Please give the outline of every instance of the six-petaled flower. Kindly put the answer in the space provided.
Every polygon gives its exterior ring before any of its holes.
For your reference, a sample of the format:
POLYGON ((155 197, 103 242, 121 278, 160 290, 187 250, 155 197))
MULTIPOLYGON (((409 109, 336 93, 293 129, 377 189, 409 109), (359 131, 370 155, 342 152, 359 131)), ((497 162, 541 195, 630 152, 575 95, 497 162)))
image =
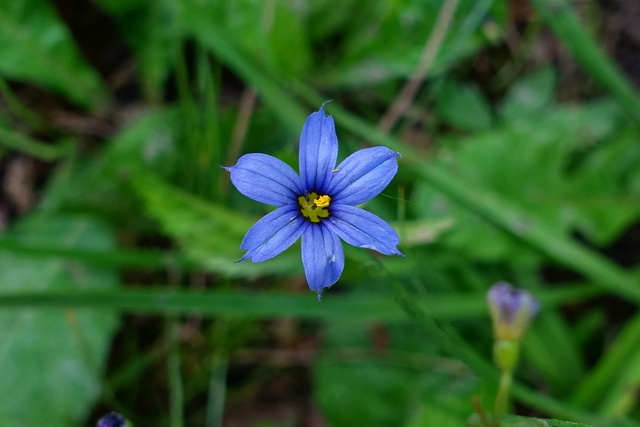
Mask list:
POLYGON ((302 238, 302 262, 309 287, 319 293, 336 282, 344 270, 344 256, 341 239, 351 245, 375 250, 386 255, 402 255, 396 247, 400 239, 391 226, 377 216, 356 206, 369 200, 380 193, 396 174, 398 153, 381 146, 366 148, 354 153, 337 166, 338 144, 333 118, 326 115, 322 107, 307 118, 300 137, 299 156, 299 174, 281 160, 266 154, 254 153, 242 156, 234 166, 224 168, 231 173, 231 181, 240 192, 251 199, 278 207, 259 220, 248 230, 240 247, 248 252, 238 261, 249 259, 255 262, 261 262, 276 256, 291 246, 298 238, 302 238))

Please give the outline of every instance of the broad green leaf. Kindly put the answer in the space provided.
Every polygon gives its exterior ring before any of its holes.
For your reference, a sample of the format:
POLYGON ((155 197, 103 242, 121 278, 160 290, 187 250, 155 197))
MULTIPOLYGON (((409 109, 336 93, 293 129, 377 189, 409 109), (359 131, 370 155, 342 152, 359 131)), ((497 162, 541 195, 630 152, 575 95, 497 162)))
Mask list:
POLYGON ((554 100, 555 86, 556 78, 554 70, 550 68, 543 68, 518 81, 511 87, 500 107, 500 111, 503 121, 531 118, 533 114, 541 111, 546 107, 552 105, 554 100))
POLYGON ((476 85, 464 85, 457 82, 446 82, 443 86, 439 87, 436 94, 436 105, 435 109, 438 116, 448 124, 463 130, 471 131, 487 129, 492 125, 492 117, 490 107, 488 103, 476 85))
POLYGON ((105 98, 106 90, 96 72, 85 63, 76 49, 73 41, 66 28, 56 15, 51 3, 34 0, 1 2, 0 13, 0 74, 8 78, 33 83, 55 91, 67 97, 72 101, 83 107, 95 107, 105 98))
MULTIPOLYGON (((1 310, 0 316, 0 392, 4 398, 0 400, 0 427, 33 426, 66 427, 83 424, 88 411, 96 398, 101 394, 101 372, 105 363, 111 337, 117 325, 117 318, 114 314, 79 308, 24 308, 1 310)), ((45 259, 3 252, 0 258, 0 295, 14 292, 63 291, 69 293, 80 290, 105 290, 116 286, 119 279, 113 270, 87 266, 54 257, 45 259)), ((88 250, 108 250, 115 246, 110 230, 89 217, 67 215, 63 217, 32 216, 23 220, 7 233, 6 237, 27 244, 44 244, 88 250)))

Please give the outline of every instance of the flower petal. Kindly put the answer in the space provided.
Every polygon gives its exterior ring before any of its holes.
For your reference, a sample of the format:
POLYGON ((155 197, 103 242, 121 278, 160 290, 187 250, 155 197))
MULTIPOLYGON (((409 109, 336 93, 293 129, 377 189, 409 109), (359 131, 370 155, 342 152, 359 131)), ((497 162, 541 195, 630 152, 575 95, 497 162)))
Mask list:
POLYGON ((276 256, 291 246, 305 231, 308 227, 310 223, 301 216, 298 205, 288 205, 279 208, 266 215, 256 222, 247 232, 241 244, 241 248, 248 251, 238 262, 251 258, 253 262, 261 262, 276 256))
POLYGON ((311 224, 302 236, 302 259, 306 277, 309 286, 312 290, 319 291, 326 287, 332 286, 340 277, 344 268, 345 259, 342 244, 337 235, 334 234, 322 224, 311 224))
POLYGON ((337 166, 337 171, 332 174, 332 179, 327 193, 331 196, 334 202, 349 205, 356 205, 371 199, 382 191, 396 174, 398 167, 396 159, 400 154, 382 146, 378 146, 360 150, 354 153, 337 166))
POLYGON ((224 168, 231 173, 231 180, 235 187, 244 195, 254 200, 274 206, 282 206, 296 202, 298 196, 302 194, 299 177, 292 168, 282 161, 270 155, 259 153, 253 153, 242 156, 234 166, 224 168))
POLYGON ((399 236, 391 226, 379 217, 365 210, 347 205, 337 204, 332 206, 331 215, 322 222, 332 233, 336 234, 346 242, 353 246, 372 249, 386 255, 403 255, 396 247, 399 242, 399 236))
POLYGON ((338 143, 333 118, 324 114, 324 107, 321 107, 319 111, 312 113, 307 119, 301 133, 299 151, 299 163, 301 184, 305 193, 314 191, 320 194, 326 194, 327 187, 331 176, 331 172, 334 168, 336 163, 338 151, 338 143))

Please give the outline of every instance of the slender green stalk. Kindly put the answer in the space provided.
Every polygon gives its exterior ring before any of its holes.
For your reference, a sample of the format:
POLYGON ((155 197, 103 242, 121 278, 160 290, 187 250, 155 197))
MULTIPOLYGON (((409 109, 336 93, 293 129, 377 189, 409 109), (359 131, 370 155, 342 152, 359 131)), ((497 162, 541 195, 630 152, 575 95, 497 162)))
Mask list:
POLYGON ((7 252, 38 258, 56 257, 75 260, 88 264, 114 268, 131 267, 165 268, 172 267, 178 267, 189 270, 199 268, 196 264, 188 260, 185 256, 175 253, 146 250, 135 250, 119 249, 115 251, 97 251, 81 249, 76 249, 59 246, 26 244, 6 238, 0 238, 0 253, 7 252))
POLYGON ((530 0, 537 11, 574 56, 593 77, 609 90, 625 110, 636 122, 640 123, 640 97, 630 82, 604 53, 581 23, 567 0, 530 0))
POLYGON ((0 126, 0 143, 7 147, 21 151, 39 159, 46 161, 51 161, 56 160, 65 156, 71 151, 73 144, 68 141, 61 144, 46 144, 31 138, 25 135, 0 126))
MULTIPOLYGON (((126 288, 114 290, 73 290, 71 286, 61 291, 50 291, 0 294, 0 308, 89 308, 141 314, 176 315, 196 314, 206 316, 236 316, 246 318, 257 318, 290 316, 300 318, 324 320, 336 319, 399 322, 407 321, 405 314, 386 294, 376 295, 330 295, 319 304, 307 294, 295 295, 288 293, 256 293, 221 291, 209 291, 205 292, 160 288, 126 288)), ((467 294, 462 302, 459 295, 430 296, 431 315, 440 319, 460 319, 486 316, 485 293, 467 294)), ((547 309, 551 309, 568 301, 580 301, 597 295, 602 291, 592 286, 571 286, 547 291, 536 294, 547 309)))
POLYGON ((166 321, 167 333, 168 356, 167 361, 169 396, 170 405, 169 410, 170 414, 170 427, 183 427, 184 413, 184 394, 182 382, 180 350, 179 341, 179 331, 180 325, 178 319, 171 318, 166 321))
POLYGON ((383 132, 388 132, 407 111, 417 94, 420 87, 430 71, 444 41, 449 31, 453 17, 458 6, 458 0, 445 0, 441 8, 435 23, 434 27, 427 38, 417 66, 410 77, 392 103, 389 107, 379 123, 379 129, 383 132))
POLYGON ((508 404, 511 387, 513 380, 513 375, 512 370, 508 372, 502 372, 499 379, 498 390, 496 396, 494 412, 494 419, 499 422, 500 418, 507 413, 508 404))
POLYGON ((215 354, 211 364, 211 371, 208 394, 206 427, 218 427, 222 426, 226 396, 226 381, 229 361, 227 356, 219 354, 215 354))
POLYGON ((12 91, 4 78, 0 75, 0 94, 5 101, 12 112, 31 128, 43 128, 49 124, 42 118, 33 112, 26 106, 22 102, 12 91))
POLYGON ((638 367, 640 363, 640 315, 636 315, 633 319, 627 322, 626 326, 619 334, 614 344, 610 346, 605 354, 581 384, 575 388, 575 393, 570 400, 573 404, 585 407, 592 407, 605 403, 612 407, 612 402, 627 400, 629 392, 635 393, 635 388, 632 384, 638 380, 638 367), (627 387, 616 387, 616 380, 623 380, 627 383, 627 387), (635 374, 628 372, 632 370, 635 374))

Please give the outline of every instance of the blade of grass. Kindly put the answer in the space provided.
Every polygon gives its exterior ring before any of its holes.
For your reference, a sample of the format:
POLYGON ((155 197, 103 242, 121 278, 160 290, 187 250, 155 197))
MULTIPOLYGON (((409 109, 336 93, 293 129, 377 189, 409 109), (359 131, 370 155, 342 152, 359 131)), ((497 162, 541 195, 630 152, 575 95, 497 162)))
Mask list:
POLYGON ((56 145, 43 143, 18 132, 0 126, 0 144, 12 149, 18 150, 37 158, 46 161, 53 161, 66 156, 72 149, 74 144, 69 141, 56 145))
POLYGON ((6 102, 9 109, 15 116, 19 118, 32 129, 39 129, 48 126, 48 124, 45 120, 25 106, 18 96, 14 94, 9 85, 4 78, 0 75, 0 94, 4 102, 6 102))
POLYGON ((226 381, 228 369, 228 357, 224 355, 214 355, 211 365, 211 372, 209 382, 206 416, 206 427, 218 427, 223 425, 224 406, 226 398, 226 381))
POLYGON ((202 46, 212 51, 216 56, 226 64, 230 65, 234 70, 244 81, 248 82, 260 92, 265 103, 267 103, 280 118, 286 124, 292 129, 299 129, 306 118, 306 114, 291 98, 284 88, 262 72, 260 68, 243 54, 243 50, 238 48, 228 34, 212 23, 208 17, 212 16, 211 12, 207 11, 205 3, 192 1, 176 2, 176 6, 181 8, 182 18, 186 29, 200 42, 202 46))
MULTIPOLYGON (((221 291, 200 292, 151 288, 128 288, 115 291, 52 292, 7 293, 0 294, 0 308, 90 308, 142 314, 173 315, 195 314, 205 316, 237 316, 252 318, 288 316, 320 320, 341 318, 353 320, 404 321, 406 317, 388 295, 332 295, 323 299, 321 305, 307 294, 297 295, 278 293, 256 293, 221 291)), ((430 296, 433 316, 445 319, 460 319, 474 317, 487 317, 485 293, 466 294, 462 301, 458 295, 430 296)), ((596 286, 574 285, 545 291, 537 295, 547 310, 567 302, 591 298, 602 292, 596 286)))
MULTIPOLYGON (((633 318, 619 334, 614 344, 610 346, 607 352, 590 374, 576 389, 570 400, 573 404, 585 407, 593 407, 602 402, 615 401, 611 394, 617 393, 619 398, 625 398, 623 389, 620 394, 619 387, 615 387, 617 379, 623 379, 627 384, 637 383, 638 377, 637 372, 640 359, 640 314, 633 318), (634 371, 635 375, 630 374, 629 371, 634 371)), ((627 392, 634 391, 635 387, 628 387, 627 392)))
POLYGON ((604 53, 581 23, 567 0, 532 0, 531 2, 537 11, 558 37, 566 46, 578 62, 597 80, 610 91, 624 109, 636 122, 640 123, 640 96, 629 81, 604 53))
POLYGON ((131 250, 119 249, 115 251, 95 251, 74 249, 57 246, 35 245, 28 245, 5 238, 0 238, 0 252, 4 251, 19 254, 36 258, 59 257, 98 266, 115 268, 132 267, 162 268, 175 267, 191 270, 199 267, 182 255, 176 253, 145 250, 131 250))
POLYGON ((184 427, 184 393, 182 383, 180 347, 180 323, 178 319, 169 317, 166 321, 166 337, 168 350, 167 365, 169 396, 170 408, 169 406, 170 424, 171 427, 184 427))

